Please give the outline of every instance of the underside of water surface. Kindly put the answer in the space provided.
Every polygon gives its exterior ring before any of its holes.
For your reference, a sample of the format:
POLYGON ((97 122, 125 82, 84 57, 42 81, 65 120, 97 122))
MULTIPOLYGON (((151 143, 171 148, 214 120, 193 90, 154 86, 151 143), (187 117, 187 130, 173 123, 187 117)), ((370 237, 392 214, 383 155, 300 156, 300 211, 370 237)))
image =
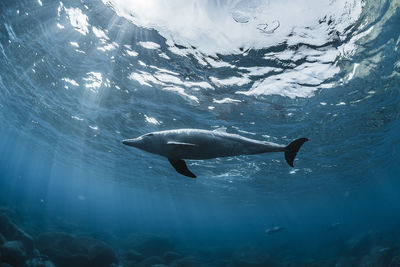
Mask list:
POLYGON ((186 1, 136 0, 1 0, 0 8, 0 266, 324 266, 400 266, 400 120, 400 1, 346 0, 319 1, 315 0, 190 0, 186 1), (177 173, 167 158, 124 145, 120 141, 148 133, 183 128, 224 131, 251 139, 286 145, 298 138, 305 137, 309 139, 300 149, 292 167, 288 166, 282 152, 186 161, 187 167, 198 176, 194 180, 177 173))

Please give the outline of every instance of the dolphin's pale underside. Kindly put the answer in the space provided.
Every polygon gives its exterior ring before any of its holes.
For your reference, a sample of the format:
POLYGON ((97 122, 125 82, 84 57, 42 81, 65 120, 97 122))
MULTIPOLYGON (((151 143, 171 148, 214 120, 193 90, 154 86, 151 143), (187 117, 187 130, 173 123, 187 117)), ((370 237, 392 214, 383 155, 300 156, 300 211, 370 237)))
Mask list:
POLYGON ((197 177, 186 167, 185 159, 198 160, 243 155, 257 154, 269 152, 284 152, 285 158, 288 164, 293 167, 293 162, 296 155, 300 148, 308 139, 304 138, 296 139, 287 146, 269 142, 256 140, 240 136, 241 135, 227 133, 223 130, 219 129, 213 131, 196 129, 180 129, 176 130, 161 131, 149 133, 133 139, 128 139, 121 141, 126 145, 135 147, 145 151, 167 157, 169 161, 178 173, 193 178, 197 177))

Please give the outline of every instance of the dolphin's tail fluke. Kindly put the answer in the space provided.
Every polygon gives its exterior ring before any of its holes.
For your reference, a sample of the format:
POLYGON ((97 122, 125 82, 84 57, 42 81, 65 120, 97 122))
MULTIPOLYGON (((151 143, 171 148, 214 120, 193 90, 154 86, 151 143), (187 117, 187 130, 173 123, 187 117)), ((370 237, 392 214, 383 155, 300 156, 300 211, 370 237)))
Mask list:
POLYGON ((292 167, 294 167, 293 162, 300 148, 308 139, 306 138, 299 138, 290 143, 285 149, 285 158, 288 164, 292 167))

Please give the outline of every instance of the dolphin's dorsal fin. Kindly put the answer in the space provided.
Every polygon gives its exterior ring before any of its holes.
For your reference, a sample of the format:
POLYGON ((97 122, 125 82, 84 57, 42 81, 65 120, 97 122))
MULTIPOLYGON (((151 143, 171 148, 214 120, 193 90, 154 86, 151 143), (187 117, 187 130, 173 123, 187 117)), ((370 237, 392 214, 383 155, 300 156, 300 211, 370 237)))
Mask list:
POLYGON ((168 143, 167 141, 167 145, 183 146, 197 146, 196 144, 186 143, 173 141, 169 141, 168 143))
POLYGON ((221 132, 226 133, 227 127, 219 127, 213 130, 213 131, 217 132, 221 132))
POLYGON ((181 174, 188 177, 192 178, 196 178, 196 175, 194 174, 188 169, 186 164, 184 160, 180 159, 172 159, 168 158, 169 161, 176 171, 181 174))

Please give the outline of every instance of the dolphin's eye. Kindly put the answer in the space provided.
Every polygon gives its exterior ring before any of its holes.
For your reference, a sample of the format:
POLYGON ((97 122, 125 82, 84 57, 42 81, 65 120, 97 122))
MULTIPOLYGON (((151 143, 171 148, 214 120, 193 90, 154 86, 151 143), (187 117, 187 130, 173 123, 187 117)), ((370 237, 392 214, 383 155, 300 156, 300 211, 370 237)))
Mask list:
POLYGON ((151 133, 147 134, 145 135, 147 136, 153 136, 153 134, 151 133))

